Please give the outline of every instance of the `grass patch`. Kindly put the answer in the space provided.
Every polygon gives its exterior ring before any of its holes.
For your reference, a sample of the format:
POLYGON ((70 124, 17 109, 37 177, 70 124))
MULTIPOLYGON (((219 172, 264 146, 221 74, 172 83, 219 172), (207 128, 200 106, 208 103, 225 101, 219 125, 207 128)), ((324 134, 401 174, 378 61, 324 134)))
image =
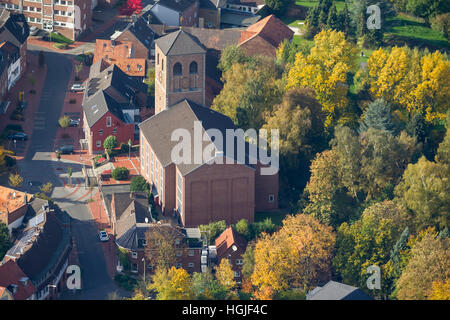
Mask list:
POLYGON ((51 40, 52 42, 56 42, 62 44, 71 44, 75 41, 73 41, 66 37, 58 33, 52 32, 51 35, 51 40))
POLYGON ((261 222, 265 220, 266 218, 270 218, 274 224, 278 226, 282 226, 282 222, 288 213, 286 212, 281 212, 277 211, 279 212, 259 212, 255 213, 255 222, 261 222))
POLYGON ((293 42, 299 45, 310 46, 312 46, 314 41, 306 39, 299 35, 294 35, 293 40, 293 42))
POLYGON ((448 50, 450 47, 449 41, 439 32, 430 28, 422 19, 413 17, 400 13, 395 17, 387 20, 387 24, 388 24, 384 39, 387 44, 392 46, 396 45, 401 46, 405 44, 411 47, 416 46, 420 48, 426 47, 432 50, 440 49, 444 48, 448 50))
MULTIPOLYGON (((295 3, 304 7, 309 8, 316 6, 320 2, 317 0, 296 0, 295 3)), ((344 9, 345 1, 334 1, 337 11, 339 12, 344 9)))

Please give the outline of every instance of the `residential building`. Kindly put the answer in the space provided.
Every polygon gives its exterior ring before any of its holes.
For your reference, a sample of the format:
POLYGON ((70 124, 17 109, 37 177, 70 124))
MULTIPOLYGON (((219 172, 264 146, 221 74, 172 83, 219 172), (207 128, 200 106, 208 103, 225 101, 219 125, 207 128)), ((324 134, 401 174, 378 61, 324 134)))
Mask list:
POLYGON ((0 8, 0 93, 1 97, 5 97, 8 92, 20 78, 26 70, 27 62, 27 39, 29 35, 29 27, 23 14, 18 14, 12 13, 7 10, 0 8))
POLYGON ((221 10, 226 4, 227 0, 199 0, 199 9, 198 13, 199 17, 199 21, 198 28, 209 28, 220 29, 220 24, 221 10))
POLYGON ((199 0, 158 0, 149 10, 160 22, 169 26, 198 26, 198 20, 199 0))
POLYGON ((306 297, 307 300, 373 300, 373 298, 368 295, 360 289, 356 287, 333 281, 330 281, 322 287, 317 287, 308 293, 306 297))
POLYGON ((184 98, 189 99, 201 105, 205 105, 205 76, 206 48, 196 39, 188 33, 182 30, 170 33, 156 40, 155 53, 155 113, 158 113, 184 98))
POLYGON ((91 154, 96 153, 100 153, 104 151, 103 144, 104 140, 110 135, 116 136, 118 142, 127 144, 130 139, 135 143, 139 137, 137 124, 140 122, 139 111, 141 107, 145 107, 147 102, 147 86, 141 81, 126 74, 119 67, 114 64, 101 71, 101 60, 91 66, 89 81, 88 79, 83 100, 83 119, 85 139, 88 145, 88 149, 91 154))
POLYGON ((26 18, 26 20, 30 25, 49 32, 57 32, 72 40, 76 40, 81 34, 90 28, 92 11, 91 0, 32 0, 25 2, 22 0, 2 0, 0 3, 1 7, 16 13, 22 13, 26 18))
POLYGON ((216 253, 217 259, 217 265, 224 259, 228 259, 231 265, 234 272, 236 282, 241 283, 242 279, 243 253, 244 255, 247 246, 247 242, 244 237, 239 234, 230 226, 215 240, 216 253))
POLYGON ((0 274, 3 274, 3 268, 7 268, 8 264, 12 262, 17 265, 26 277, 23 280, 25 286, 28 279, 35 288, 35 297, 39 300, 43 300, 56 298, 63 290, 66 282, 66 269, 68 265, 68 260, 72 247, 72 241, 70 229, 70 217, 64 212, 58 210, 50 209, 47 201, 39 199, 42 206, 30 211, 27 215, 26 227, 20 233, 17 239, 13 245, 7 252, 0 265, 0 274))
POLYGON ((14 230, 20 228, 23 222, 25 216, 29 208, 29 203, 32 202, 32 195, 27 193, 6 187, 0 185, 0 221, 6 224, 11 236, 14 230))
POLYGON ((266 5, 264 0, 227 0, 226 3, 226 8, 233 11, 249 13, 255 14, 266 5))
POLYGON ((28 278, 15 261, 9 260, 4 263, 0 263, 0 300, 35 300, 37 291, 32 281, 28 278))
POLYGON ((97 39, 94 53, 93 64, 94 64, 101 60, 104 63, 100 64, 105 68, 113 64, 120 68, 125 73, 130 76, 143 80, 146 74, 146 58, 134 58, 134 46, 132 41, 103 40, 97 39))
MULTIPOLYGON (((179 227, 166 222, 156 222, 150 214, 148 206, 148 198, 146 192, 138 193, 116 193, 112 194, 111 209, 113 232, 116 244, 122 253, 126 254, 130 263, 130 268, 132 273, 141 274, 145 272, 152 273, 155 268, 145 255, 146 250, 153 250, 147 244, 147 234, 153 232, 158 232, 173 239, 176 250, 176 268, 183 268, 189 272, 200 272, 200 261, 202 245, 200 239, 200 231, 197 229, 188 229, 179 227)), ((118 270, 120 270, 124 267, 120 264, 118 270)))
POLYGON ((218 220, 225 220, 229 225, 243 218, 253 222, 255 211, 269 211, 278 208, 278 174, 263 176, 261 172, 262 165, 258 160, 250 157, 248 153, 251 146, 245 142, 243 138, 236 137, 237 144, 243 144, 245 151, 245 159, 241 159, 232 148, 228 148, 226 141, 222 141, 222 145, 206 132, 211 129, 219 130, 223 137, 227 136, 227 129, 232 130, 236 129, 232 120, 224 115, 186 99, 154 115, 140 124, 140 172, 152 186, 156 202, 161 208, 164 215, 169 216, 176 215, 183 226, 192 227, 218 220), (208 146, 210 160, 194 158, 192 154, 199 151, 190 152, 187 160, 177 164, 172 157, 172 151, 179 142, 171 140, 171 135, 176 130, 181 130, 192 138, 189 144, 190 150, 194 150, 194 139, 199 136, 204 138, 201 147, 202 151, 208 146))

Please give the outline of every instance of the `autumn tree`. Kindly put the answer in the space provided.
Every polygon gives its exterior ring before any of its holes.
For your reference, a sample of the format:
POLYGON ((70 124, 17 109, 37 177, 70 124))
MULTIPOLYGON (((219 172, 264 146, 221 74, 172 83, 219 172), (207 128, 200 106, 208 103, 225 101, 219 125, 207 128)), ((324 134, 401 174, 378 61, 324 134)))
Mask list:
POLYGON ((230 291, 233 291, 237 285, 235 280, 234 273, 232 266, 229 260, 230 259, 222 259, 219 265, 215 267, 216 275, 218 282, 230 291))
POLYGON ((60 118, 59 118, 58 122, 61 128, 65 129, 65 128, 69 127, 70 123, 70 118, 68 116, 64 116, 60 118))
POLYGON ((17 173, 15 174, 10 174, 9 177, 9 182, 10 186, 17 188, 19 188, 23 183, 23 178, 17 173))
POLYGON ((44 185, 40 186, 40 190, 45 194, 50 194, 52 192, 53 188, 53 184, 50 182, 45 183, 44 185))
POLYGON ((417 300, 430 299, 438 290, 435 283, 444 283, 449 281, 450 277, 450 239, 446 237, 445 238, 437 237, 437 233, 428 232, 425 237, 412 248, 409 261, 398 282, 398 291, 397 298, 403 300, 417 300))
POLYGON ((445 281, 434 281, 432 285, 432 291, 428 298, 431 300, 450 300, 450 279, 448 279, 444 282, 445 281))
POLYGON ((154 281, 149 286, 149 288, 157 292, 156 296, 157 300, 187 300, 192 298, 191 279, 190 275, 184 269, 172 267, 168 270, 163 268, 157 268, 155 273, 152 279, 154 281))
POLYGON ((240 64, 251 63, 252 59, 245 54, 244 50, 236 45, 230 45, 225 48, 221 53, 220 60, 219 59, 218 69, 219 69, 223 72, 225 72, 229 70, 235 64, 240 64))
POLYGON ((327 120, 326 125, 330 125, 337 112, 341 112, 347 107, 348 103, 347 94, 348 91, 347 74, 356 67, 357 48, 350 42, 345 39, 345 35, 341 32, 333 30, 323 30, 314 37, 314 45, 308 55, 305 55, 301 52, 297 54, 294 65, 289 71, 287 79, 287 89, 294 87, 309 87, 314 90, 317 100, 322 104, 323 108, 327 115, 327 120))
POLYGON ((168 269, 176 265, 177 261, 177 251, 182 251, 186 249, 186 244, 183 240, 180 233, 171 226, 162 224, 154 224, 146 233, 146 238, 145 255, 148 262, 155 268, 159 268, 168 269))
POLYGON ((329 280, 330 270, 330 263, 335 237, 330 228, 319 223, 319 221, 310 216, 302 214, 298 214, 294 216, 288 216, 283 222, 283 227, 272 235, 263 234, 256 244, 254 252, 255 265, 251 277, 252 283, 256 288, 255 296, 260 299, 271 299, 275 293, 287 290, 291 288, 301 288, 310 289, 321 281, 329 280))
POLYGON ((192 290, 193 296, 200 300, 221 300, 230 299, 232 296, 229 290, 216 279, 215 280, 214 276, 209 268, 204 272, 195 272, 192 276, 192 290))

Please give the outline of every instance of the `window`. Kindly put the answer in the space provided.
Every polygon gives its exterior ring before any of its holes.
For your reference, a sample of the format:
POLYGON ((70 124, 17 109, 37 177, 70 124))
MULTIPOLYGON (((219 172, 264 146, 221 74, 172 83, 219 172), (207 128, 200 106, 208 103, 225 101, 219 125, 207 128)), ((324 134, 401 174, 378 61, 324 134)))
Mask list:
POLYGON ((235 271, 234 273, 234 277, 237 278, 241 277, 240 276, 240 271, 235 271))
POLYGON ((147 161, 145 162, 146 168, 146 172, 148 178, 149 172, 148 158, 149 150, 149 146, 150 145, 146 144, 146 157, 147 161))
POLYGON ((96 147, 101 147, 101 142, 102 141, 98 140, 96 142, 96 147))
POLYGON ((133 273, 137 273, 138 271, 138 265, 135 263, 133 263, 131 269, 131 270, 133 273))
POLYGON ((164 70, 164 59, 162 59, 162 65, 161 68, 163 72, 164 70))
POLYGON ((271 194, 269 196, 269 203, 273 203, 274 201, 274 196, 275 195, 271 194))
POLYGON ((182 67, 180 63, 178 62, 174 65, 173 70, 173 75, 176 76, 182 75, 182 67))
POLYGON ((190 256, 194 256, 194 250, 190 249, 192 250, 189 250, 188 255, 190 256))
POLYGON ((189 268, 194 268, 195 266, 196 265, 192 262, 191 261, 188 265, 189 268))
POLYGON ((99 135, 102 136, 103 134, 103 129, 100 129, 99 131, 99 135))
POLYGON ((243 260, 241 259, 236 259, 236 265, 243 265, 243 260))
POLYGON ((180 263, 176 263, 176 267, 177 269, 182 267, 182 264, 180 263))
POLYGON ((114 128, 113 130, 113 134, 116 134, 117 132, 117 128, 114 128))
POLYGON ((111 127, 111 123, 112 121, 110 116, 109 115, 106 119, 106 125, 107 127, 111 127))
POLYGON ((181 257, 182 255, 181 249, 180 251, 179 249, 176 253, 177 258, 178 257, 181 257))
POLYGON ((159 53, 157 53, 157 65, 159 65, 159 53))
POLYGON ((180 239, 176 239, 175 242, 176 245, 179 245, 180 243, 180 239))
POLYGON ((197 74, 198 72, 198 66, 196 62, 194 61, 190 63, 190 74, 197 74))
MULTIPOLYGON (((150 170, 151 181, 153 184, 153 164, 154 154, 152 150, 151 155, 150 170)), ((148 173, 148 168, 147 171, 148 173)))
POLYGON ((148 264, 147 267, 148 270, 153 270, 153 265, 152 264, 148 264))
POLYGON ((133 259, 137 259, 137 252, 133 251, 132 253, 132 257, 133 259))

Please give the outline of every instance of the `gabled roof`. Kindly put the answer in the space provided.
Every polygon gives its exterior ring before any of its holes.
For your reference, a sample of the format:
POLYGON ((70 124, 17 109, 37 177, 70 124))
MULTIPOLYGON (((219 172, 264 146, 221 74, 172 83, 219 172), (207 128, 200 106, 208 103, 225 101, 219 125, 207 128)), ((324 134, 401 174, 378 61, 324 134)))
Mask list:
POLYGON ((149 11, 146 12, 134 22, 128 24, 126 28, 123 30, 114 34, 110 39, 115 39, 119 37, 123 32, 128 31, 136 37, 140 43, 150 50, 153 41, 155 37, 155 33, 153 31, 149 26, 150 23, 162 23, 149 11))
POLYGON ((7 10, 2 8, 0 11, 0 41, 7 39, 11 41, 13 40, 9 37, 3 34, 3 32, 7 32, 16 40, 12 42, 16 45, 19 46, 25 43, 29 35, 29 27, 23 14, 12 13, 7 10))
MULTIPOLYGON (((151 147, 162 166, 165 167, 172 163, 171 155, 172 149, 180 142, 176 141, 171 141, 171 135, 177 129, 183 129, 188 131, 191 137, 194 137, 194 122, 201 122, 202 137, 210 129, 218 129, 222 134, 224 142, 222 146, 219 145, 210 138, 208 141, 203 141, 202 151, 213 142, 216 153, 220 153, 224 157, 228 157, 238 162, 237 157, 237 153, 232 150, 228 150, 226 144, 226 129, 236 129, 232 120, 228 117, 218 112, 206 107, 201 106, 191 101, 185 99, 180 102, 162 111, 146 120, 139 125, 141 131, 151 146, 151 147), (230 155, 233 151, 233 156, 230 155)), ((204 165, 207 162, 195 163, 193 153, 189 164, 182 163, 176 165, 183 176, 204 165)), ((194 139, 191 139, 191 150, 194 150, 194 139)), ((244 164, 248 163, 247 152, 246 159, 244 164)), ((245 143, 246 152, 249 144, 245 143)), ((237 148, 237 143, 234 144, 235 148, 237 148)))
POLYGON ((317 287, 309 293, 307 295, 307 300, 373 300, 373 298, 368 295, 360 289, 356 287, 333 281, 330 281, 322 287, 317 287))
POLYGON ((160 0, 154 5, 161 5, 165 7, 181 13, 185 11, 187 9, 194 5, 195 1, 189 0, 160 0))
POLYGON ((281 42, 285 39, 291 39, 295 33, 279 19, 274 15, 272 14, 250 26, 246 30, 242 35, 239 41, 239 45, 248 40, 256 36, 260 36, 261 37, 268 42, 273 46, 277 48, 281 42))
POLYGON ((7 288, 12 286, 17 286, 17 292, 13 296, 15 300, 25 300, 29 298, 36 292, 36 288, 30 280, 27 281, 26 285, 24 285, 24 281, 28 279, 28 278, 15 261, 9 260, 4 263, 0 265, 0 286, 7 288))
POLYGON ((234 26, 247 27, 257 22, 257 21, 262 17, 258 15, 254 15, 250 13, 240 12, 233 10, 222 8, 221 11, 221 16, 220 20, 221 24, 226 24, 234 26))
POLYGON ((197 54, 206 53, 206 50, 202 44, 194 37, 188 33, 182 30, 178 30, 178 31, 170 33, 154 41, 166 56, 171 55, 178 55, 197 54))
POLYGON ((234 244, 238 248, 244 251, 247 245, 247 242, 244 237, 235 232, 231 226, 229 226, 225 231, 224 230, 215 241, 215 245, 217 250, 217 255, 219 258, 223 256, 228 249, 231 248, 234 244))

